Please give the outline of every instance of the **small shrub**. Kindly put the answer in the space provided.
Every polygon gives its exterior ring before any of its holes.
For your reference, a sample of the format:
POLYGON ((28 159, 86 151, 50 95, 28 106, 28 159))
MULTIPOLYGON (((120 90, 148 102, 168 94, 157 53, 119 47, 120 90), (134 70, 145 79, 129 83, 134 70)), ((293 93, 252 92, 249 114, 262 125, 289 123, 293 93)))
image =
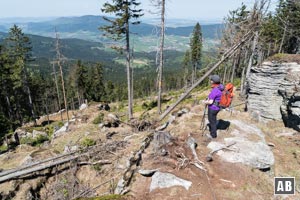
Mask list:
POLYGON ((95 145, 96 143, 97 142, 92 139, 88 138, 84 138, 82 142, 81 141, 81 146, 85 147, 89 147, 95 145))
POLYGON ((42 135, 38 135, 34 140, 32 144, 32 146, 38 146, 44 143, 44 142, 49 140, 50 139, 46 136, 42 135))
POLYGON ((6 152, 8 149, 7 145, 1 145, 0 148, 0 154, 6 152))
POLYGON ((103 122, 104 117, 104 113, 99 113, 99 115, 93 120, 93 124, 98 124, 102 122, 103 122))
POLYGON ((36 138, 28 137, 21 138, 20 141, 21 144, 27 144, 33 146, 38 146, 44 143, 44 142, 49 140, 49 137, 42 135, 37 136, 36 138))
POLYGON ((54 126, 52 125, 47 125, 45 128, 45 132, 46 132, 48 136, 52 136, 54 132, 54 126))
POLYGON ((67 189, 65 188, 62 190, 64 197, 68 197, 69 195, 69 193, 67 189))
POLYGON ((144 102, 142 105, 142 108, 146 110, 151 110, 153 108, 157 107, 157 101, 152 101, 148 104, 144 102))
POLYGON ((101 171, 102 169, 102 165, 100 164, 97 164, 93 165, 94 170, 97 171, 101 171))
POLYGON ((64 126, 64 123, 61 121, 60 121, 56 124, 60 127, 64 126))
POLYGON ((33 138, 31 137, 24 137, 20 139, 20 143, 23 144, 27 144, 32 145, 33 141, 33 138))
POLYGON ((118 110, 119 112, 124 110, 126 105, 125 106, 125 102, 123 101, 121 101, 118 105, 118 110))

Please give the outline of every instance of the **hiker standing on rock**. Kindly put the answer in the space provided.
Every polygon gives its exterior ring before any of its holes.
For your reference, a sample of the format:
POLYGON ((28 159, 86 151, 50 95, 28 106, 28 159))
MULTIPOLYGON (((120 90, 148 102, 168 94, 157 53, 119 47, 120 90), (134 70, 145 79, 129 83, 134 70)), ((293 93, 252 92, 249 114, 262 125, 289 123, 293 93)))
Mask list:
POLYGON ((210 138, 216 138, 217 136, 217 114, 219 113, 220 109, 219 103, 221 99, 222 93, 223 89, 224 91, 224 87, 220 82, 220 77, 217 75, 213 75, 211 76, 210 77, 211 87, 212 89, 209 95, 208 96, 207 100, 204 100, 203 103, 208 106, 208 115, 209 127, 210 135, 206 135, 210 138))

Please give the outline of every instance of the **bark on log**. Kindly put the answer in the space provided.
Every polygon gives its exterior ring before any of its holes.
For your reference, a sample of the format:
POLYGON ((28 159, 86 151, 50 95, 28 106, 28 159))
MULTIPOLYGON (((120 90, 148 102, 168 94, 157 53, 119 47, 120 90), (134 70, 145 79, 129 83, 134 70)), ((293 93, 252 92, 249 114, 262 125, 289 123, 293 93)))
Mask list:
POLYGON ((26 165, 26 166, 10 170, 5 171, 1 173, 0 174, 0 183, 3 182, 22 176, 26 175, 49 168, 66 163, 84 156, 91 154, 94 149, 100 146, 101 145, 97 145, 95 146, 86 148, 83 154, 80 150, 73 152, 67 154, 61 155, 47 159, 41 161, 30 165, 26 165), (75 153, 79 153, 78 155, 74 155, 72 154, 77 154, 75 153))
POLYGON ((97 145, 90 147, 87 148, 83 150, 79 150, 72 152, 66 154, 60 155, 53 157, 37 162, 27 165, 17 168, 9 170, 4 171, 0 173, 0 178, 9 174, 10 174, 27 169, 28 168, 32 168, 38 165, 40 165, 44 163, 52 161, 63 158, 64 157, 68 157, 72 155, 77 153, 81 153, 89 151, 94 149, 102 145, 101 143, 101 145, 97 145))
POLYGON ((30 168, 19 171, 14 172, 4 176, 0 177, 0 183, 4 182, 5 181, 11 180, 11 179, 26 175, 31 173, 43 170, 57 165, 63 164, 72 160, 76 159, 82 155, 76 155, 78 156, 73 156, 69 158, 67 158, 54 162, 47 163, 35 166, 35 167, 30 168))

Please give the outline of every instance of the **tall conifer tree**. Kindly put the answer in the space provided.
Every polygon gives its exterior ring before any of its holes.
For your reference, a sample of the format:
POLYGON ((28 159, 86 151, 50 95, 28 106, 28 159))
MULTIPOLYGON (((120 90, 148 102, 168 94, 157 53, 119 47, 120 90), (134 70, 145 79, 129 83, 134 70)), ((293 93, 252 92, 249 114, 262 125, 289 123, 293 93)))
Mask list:
POLYGON ((191 60, 193 68, 192 73, 192 84, 194 83, 196 79, 197 69, 200 64, 201 64, 202 48, 202 36, 201 27, 199 23, 197 23, 194 28, 190 41, 191 55, 191 60))
MULTIPOLYGON (((101 30, 105 31, 105 35, 117 41, 125 39, 126 67, 127 65, 127 76, 128 98, 128 115, 129 119, 133 118, 133 89, 132 84, 133 82, 131 62, 130 47, 130 24, 138 24, 141 22, 136 20, 142 16, 142 9, 136 9, 141 4, 135 0, 112 0, 112 4, 108 2, 103 5, 102 12, 110 14, 113 14, 117 17, 113 19, 111 18, 104 17, 105 20, 109 22, 109 25, 106 25, 100 28, 101 30), (133 19, 134 21, 130 21, 133 19)), ((119 51, 123 49, 117 48, 119 51)))

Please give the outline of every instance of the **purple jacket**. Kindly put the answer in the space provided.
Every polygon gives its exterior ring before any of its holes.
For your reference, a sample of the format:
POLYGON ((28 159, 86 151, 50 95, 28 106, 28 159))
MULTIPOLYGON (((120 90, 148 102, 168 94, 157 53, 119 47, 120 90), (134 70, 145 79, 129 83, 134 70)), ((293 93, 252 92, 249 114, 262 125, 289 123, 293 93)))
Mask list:
MULTIPOLYGON (((224 91, 224 86, 221 84, 217 85, 219 86, 213 88, 210 93, 208 97, 208 99, 211 99, 215 101, 213 102, 220 102, 222 94, 223 89, 224 91)), ((212 110, 220 110, 220 107, 216 105, 212 104, 207 107, 210 108, 212 110)))

